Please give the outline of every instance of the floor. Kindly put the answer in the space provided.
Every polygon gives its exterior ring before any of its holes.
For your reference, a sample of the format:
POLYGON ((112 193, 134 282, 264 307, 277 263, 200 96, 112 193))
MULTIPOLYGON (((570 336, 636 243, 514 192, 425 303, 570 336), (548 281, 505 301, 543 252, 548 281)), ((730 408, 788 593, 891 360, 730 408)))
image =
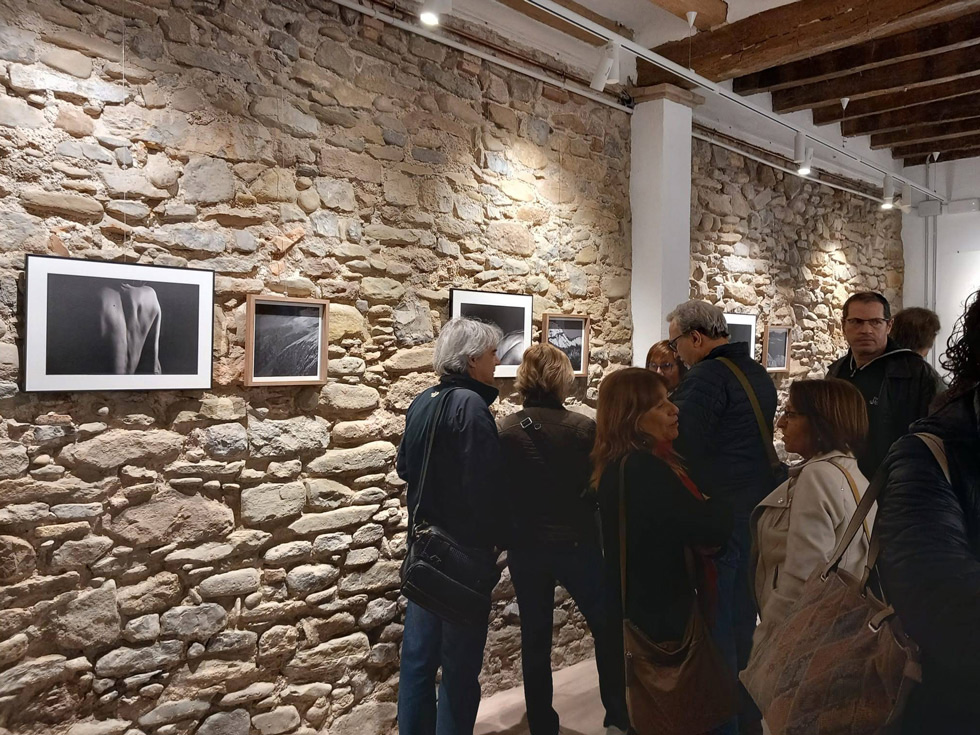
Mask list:
MULTIPOLYGON (((605 729, 602 725, 604 714, 598 691, 598 678, 594 659, 590 659, 554 673, 554 707, 560 716, 561 735, 604 735, 605 729)), ((500 692, 482 701, 474 735, 529 735, 522 687, 500 692)))

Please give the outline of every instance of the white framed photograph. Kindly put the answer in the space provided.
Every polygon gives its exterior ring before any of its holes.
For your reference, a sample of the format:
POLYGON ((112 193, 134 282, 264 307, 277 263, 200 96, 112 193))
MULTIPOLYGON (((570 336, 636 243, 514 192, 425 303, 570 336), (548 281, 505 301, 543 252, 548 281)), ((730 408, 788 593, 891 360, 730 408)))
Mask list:
POLYGON ((51 256, 30 255, 26 256, 25 352, 24 388, 25 392, 208 389, 212 386, 214 272, 210 270, 104 262, 51 256))
POLYGON ((542 340, 556 347, 568 356, 576 377, 584 377, 588 376, 589 350, 589 341, 591 322, 589 317, 580 315, 544 314, 542 318, 542 340))
POLYGON ((766 370, 774 373, 789 372, 791 356, 791 326, 773 325, 766 324, 764 332, 763 347, 763 354, 766 370))
POLYGON ((531 345, 532 329, 533 297, 529 295, 479 291, 460 289, 450 289, 450 317, 464 317, 476 319, 494 324, 500 328, 504 335, 498 346, 497 355, 500 362, 495 371, 495 377, 515 377, 525 350, 531 345))
POLYGON ((329 300, 251 294, 247 298, 245 386, 322 385, 327 381, 329 300))
POLYGON ((749 354, 754 360, 755 356, 756 334, 757 316, 752 314, 743 314, 725 313, 724 316, 727 323, 730 337, 730 343, 746 342, 749 346, 749 354))

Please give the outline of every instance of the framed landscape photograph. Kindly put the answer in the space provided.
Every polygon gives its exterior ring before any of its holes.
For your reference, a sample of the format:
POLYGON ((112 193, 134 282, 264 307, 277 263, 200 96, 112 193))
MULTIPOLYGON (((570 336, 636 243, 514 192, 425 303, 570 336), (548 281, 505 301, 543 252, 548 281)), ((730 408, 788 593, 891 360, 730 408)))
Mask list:
POLYGON ((245 386, 278 385, 323 385, 327 378, 329 301, 309 298, 293 298, 270 295, 249 295, 247 300, 245 386))
POLYGON ((49 256, 27 255, 26 264, 24 391, 32 392, 55 391, 81 391, 210 389, 212 382, 214 271, 208 270, 105 262, 49 256))
POLYGON ((757 316, 750 314, 741 314, 725 313, 724 316, 728 326, 731 343, 746 342, 749 346, 749 355, 755 359, 756 330, 757 316))
POLYGON ((764 331, 763 352, 764 363, 767 370, 774 373, 783 372, 789 372, 790 368, 791 336, 791 326, 772 326, 767 324, 764 331))
POLYGON ((524 352, 531 345, 533 299, 532 295, 487 292, 459 289, 450 289, 450 317, 462 316, 496 324, 504 334, 498 346, 497 355, 500 362, 495 371, 495 377, 515 377, 524 352))
POLYGON ((576 377, 586 377, 588 373, 589 353, 589 341, 591 321, 589 317, 578 315, 544 314, 542 318, 542 337, 545 342, 558 348, 569 357, 576 377))

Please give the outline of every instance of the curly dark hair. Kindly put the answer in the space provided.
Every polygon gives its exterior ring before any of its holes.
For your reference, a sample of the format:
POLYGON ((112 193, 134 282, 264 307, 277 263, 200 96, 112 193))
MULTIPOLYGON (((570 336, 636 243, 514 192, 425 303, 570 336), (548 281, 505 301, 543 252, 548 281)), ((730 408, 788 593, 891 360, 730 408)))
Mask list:
POLYGON ((967 301, 966 310, 957 322, 947 344, 947 350, 941 365, 952 374, 952 381, 949 392, 951 397, 961 395, 980 383, 980 291, 976 291, 967 301))

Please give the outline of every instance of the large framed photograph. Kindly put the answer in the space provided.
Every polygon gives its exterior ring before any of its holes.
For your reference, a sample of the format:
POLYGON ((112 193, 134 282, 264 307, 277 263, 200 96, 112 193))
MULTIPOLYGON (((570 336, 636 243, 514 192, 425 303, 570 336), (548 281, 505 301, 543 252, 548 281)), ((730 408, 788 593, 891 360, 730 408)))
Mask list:
POLYGON ((571 362, 576 377, 587 377, 589 358, 589 341, 591 321, 589 317, 578 315, 544 314, 542 318, 542 337, 545 342, 556 347, 566 354, 571 362))
POLYGON ((31 392, 54 391, 82 391, 210 389, 212 380, 214 272, 210 270, 104 262, 49 256, 28 255, 26 261, 25 352, 24 390, 31 392))
POLYGON ((728 326, 731 343, 746 342, 749 346, 749 354, 754 360, 755 355, 756 333, 756 327, 757 319, 756 315, 748 314, 743 314, 725 313, 724 316, 728 326))
POLYGON ((274 385, 317 385, 327 381, 329 301, 309 298, 293 298, 269 295, 249 295, 247 300, 245 386, 274 385))
POLYGON ((791 336, 791 326, 780 326, 766 324, 764 332, 763 347, 763 353, 764 363, 767 370, 774 373, 789 372, 790 368, 791 336))
POLYGON ((533 299, 532 295, 487 292, 459 289, 450 289, 450 316, 455 317, 462 316, 492 323, 499 327, 503 333, 503 337, 498 346, 497 355, 500 362, 495 371, 495 377, 515 377, 524 352, 531 345, 533 299))

